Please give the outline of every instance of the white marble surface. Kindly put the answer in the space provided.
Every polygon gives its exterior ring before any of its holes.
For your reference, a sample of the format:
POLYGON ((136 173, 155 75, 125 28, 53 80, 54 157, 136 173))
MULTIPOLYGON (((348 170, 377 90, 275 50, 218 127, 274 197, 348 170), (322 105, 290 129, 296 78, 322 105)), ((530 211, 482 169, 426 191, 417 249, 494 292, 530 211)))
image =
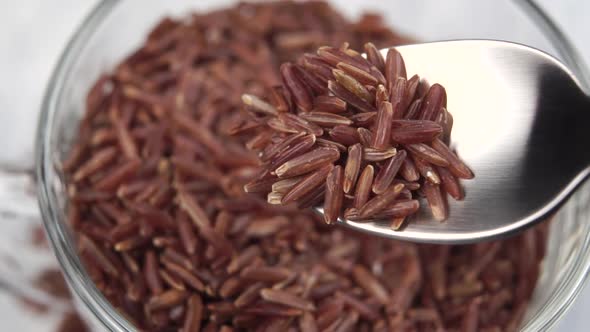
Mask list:
MULTIPOLYGON (((84 16, 95 5, 96 0, 21 0, 17 2, 6 0, 0 0, 0 46, 0 94, 0 166, 24 164, 31 168, 33 145, 32 134, 36 125, 36 117, 47 80, 54 65, 68 38, 84 16)), ((548 10, 573 41, 584 57, 586 62, 590 64, 590 41, 588 37, 590 26, 588 19, 590 12, 590 0, 538 0, 541 5, 548 10)), ((47 316, 40 319, 33 319, 27 316, 26 310, 0 288, 0 319, 3 331, 52 331, 57 319, 53 316, 47 316)), ((590 324, 590 317, 587 313, 590 303, 590 287, 586 287, 571 309, 557 326, 555 331, 587 331, 590 324)), ((0 224, 3 229, 3 235, 16 227, 11 219, 0 216, 0 224)), ((36 252, 38 264, 45 264, 52 259, 47 252, 36 252)), ((15 234, 14 239, 18 240, 22 235, 15 234)), ((0 180, 6 175, 0 174, 0 180)), ((0 181, 0 186, 7 183, 0 181)), ((0 201, 7 202, 0 196, 0 201)), ((37 220, 30 220, 31 225, 37 220)))

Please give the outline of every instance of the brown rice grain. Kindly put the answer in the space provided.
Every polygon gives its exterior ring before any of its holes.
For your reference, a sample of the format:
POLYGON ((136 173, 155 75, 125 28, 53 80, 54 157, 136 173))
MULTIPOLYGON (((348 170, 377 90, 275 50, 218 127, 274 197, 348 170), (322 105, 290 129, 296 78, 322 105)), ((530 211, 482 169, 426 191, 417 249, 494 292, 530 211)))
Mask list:
POLYGON ((446 200, 444 195, 442 195, 440 187, 438 184, 431 183, 430 181, 425 181, 423 186, 425 194, 429 204, 432 214, 435 219, 439 221, 443 221, 447 218, 448 214, 448 210, 446 200))
POLYGON ((302 180, 288 191, 283 197, 281 201, 282 204, 286 204, 300 200, 305 196, 321 185, 322 185, 330 171, 331 171, 334 165, 324 163, 324 166, 316 171, 308 175, 302 180))
POLYGON ((413 155, 418 158, 434 165, 445 167, 449 166, 449 161, 446 159, 435 150, 429 146, 423 143, 418 143, 414 144, 408 144, 404 146, 413 155))
POLYGON ((353 106, 357 109, 362 112, 373 112, 377 111, 375 107, 365 100, 341 85, 341 84, 335 81, 330 80, 328 83, 328 88, 334 95, 338 97, 344 101, 349 105, 353 106))
POLYGON ((299 65, 295 65, 294 69, 297 75, 300 79, 303 84, 307 86, 313 95, 318 95, 327 94, 328 90, 325 84, 325 82, 322 78, 312 74, 309 70, 299 65))
POLYGON ((392 219, 390 226, 391 229, 396 230, 400 230, 403 224, 406 219, 406 217, 396 217, 392 219))
POLYGON ((346 112, 346 102, 339 98, 334 96, 325 96, 321 95, 314 99, 314 103, 313 110, 317 112, 332 113, 337 114, 346 112))
POLYGON ((362 57, 356 57, 352 56, 341 50, 332 47, 326 46, 318 48, 317 53, 323 60, 327 62, 334 67, 339 63, 346 63, 350 65, 358 67, 363 70, 370 70, 370 63, 362 57))
POLYGON ((233 302, 237 308, 241 308, 251 304, 259 298, 260 289, 261 291, 264 287, 264 284, 261 282, 257 282, 247 287, 233 302))
POLYGON ((187 285, 198 291, 204 291, 205 287, 204 283, 194 274, 184 267, 174 263, 168 261, 163 259, 160 260, 169 272, 170 272, 181 280, 187 285))
POLYGON ((404 99, 407 88, 406 87, 407 83, 406 79, 402 77, 398 77, 395 82, 391 88, 390 95, 389 99, 390 99, 393 106, 393 114, 392 118, 396 120, 401 119, 406 112, 406 109, 403 108, 405 101, 404 99))
POLYGON ((461 161, 456 155, 443 142, 436 138, 432 143, 432 147, 444 158, 449 162, 448 168, 456 177, 466 179, 470 179, 474 177, 473 173, 466 164, 461 161))
POLYGON ((413 119, 418 119, 420 113, 419 113, 422 106, 422 100, 420 99, 415 99, 408 107, 405 114, 404 119, 410 120, 413 119))
POLYGON ((358 133, 356 129, 352 127, 348 126, 342 126, 338 125, 340 126, 336 126, 329 131, 329 135, 332 140, 337 142, 346 146, 350 146, 360 142, 360 138, 358 133))
POLYGON ((290 148, 281 152, 272 159, 269 166, 269 169, 276 171, 275 167, 279 167, 285 163, 303 155, 309 152, 312 148, 316 142, 316 135, 310 134, 302 137, 296 142, 294 142, 290 148))
POLYGON ((367 56, 368 61, 372 63, 378 70, 383 71, 384 71, 385 67, 385 61, 381 53, 376 47, 374 44, 369 42, 369 43, 364 44, 364 49, 367 56))
POLYGON ((446 92, 444 88, 439 84, 433 84, 428 91, 426 95, 423 99, 420 111, 420 119, 433 121, 437 119, 438 115, 443 107, 446 106, 446 92))
POLYGON ((315 318, 314 318, 312 313, 308 312, 306 312, 299 318, 298 322, 299 328, 301 331, 314 332, 319 332, 319 329, 316 322, 315 318))
POLYGON ((442 127, 435 122, 423 120, 394 120, 392 123, 392 130, 391 139, 395 142, 405 144, 423 143, 432 141, 442 133, 442 127))
POLYGON ((413 158, 413 161, 416 168, 421 175, 428 181, 425 182, 429 182, 434 184, 439 185, 441 181, 437 171, 436 170, 432 165, 425 161, 420 158, 413 158))
POLYGON ((388 148, 383 150, 371 148, 364 148, 363 151, 363 159, 366 161, 381 161, 386 160, 396 155, 398 149, 394 148, 388 148))
POLYGON ((319 125, 323 127, 331 127, 339 125, 347 126, 352 124, 352 120, 346 117, 337 114, 326 112, 319 112, 313 111, 308 113, 303 113, 299 116, 308 121, 319 125))
POLYGON ((283 64, 280 68, 281 76, 285 86, 289 91, 293 99, 293 103, 297 106, 300 111, 306 112, 312 110, 312 101, 310 92, 304 84, 300 80, 295 74, 294 70, 294 66, 291 64, 283 64))
MULTIPOLYGON (((341 70, 346 74, 349 75, 363 85, 369 85, 376 86, 380 83, 378 79, 371 73, 365 71, 355 66, 345 63, 341 62, 336 65, 336 67, 341 70)), ((338 78, 335 74, 335 78, 338 79, 338 78)))
POLYGON ((387 148, 390 144, 391 127, 391 123, 393 119, 394 113, 392 104, 388 102, 383 102, 377 114, 376 123, 376 127, 371 146, 373 148, 382 150, 387 148))
POLYGON ((329 148, 317 148, 309 152, 294 158, 280 165, 275 171, 276 175, 280 178, 287 178, 304 174, 314 171, 323 167, 328 164, 330 164, 339 158, 340 154, 337 150, 329 148))
POLYGON ((260 291, 261 298, 265 300, 270 302, 282 304, 291 307, 301 309, 307 311, 315 311, 315 306, 310 302, 301 298, 300 298, 289 292, 275 289, 265 288, 260 291))
POLYGON ((321 147, 334 148, 341 152, 346 152, 348 148, 340 143, 331 140, 319 138, 316 141, 317 145, 321 147))
POLYGON ((358 135, 360 139, 360 143, 365 147, 371 147, 375 136, 372 131, 366 128, 360 127, 358 128, 357 129, 358 135))
POLYGON ((249 94, 243 94, 241 98, 242 102, 247 106, 249 110, 251 110, 255 112, 259 112, 268 115, 277 115, 278 112, 276 108, 270 104, 256 96, 249 94))
POLYGON ((371 94, 367 88, 353 77, 349 75, 342 70, 335 69, 332 71, 336 80, 340 85, 359 98, 369 103, 374 103, 374 94, 371 94))
POLYGON ((384 286, 364 267, 360 265, 356 265, 353 269, 353 276, 354 278, 364 290, 368 294, 373 297, 377 300, 383 305, 387 303, 389 299, 388 293, 384 286))
POLYGON ((200 296, 195 294, 189 298, 187 302, 187 307, 183 327, 183 332, 199 332, 201 327, 203 316, 203 305, 202 300, 200 296))
POLYGON ((353 206, 358 209, 361 209, 365 204, 368 201, 373 183, 374 171, 374 167, 371 165, 367 165, 362 171, 357 183, 354 198, 353 206))
POLYGON ((405 63, 400 53, 394 48, 389 48, 386 57, 385 62, 385 66, 384 70, 387 82, 390 84, 394 84, 398 77, 401 77, 407 80, 405 63))
POLYGON ((376 194, 382 194, 392 183, 399 170, 403 163, 406 158, 407 154, 405 150, 401 150, 394 156, 385 162, 383 166, 379 171, 376 176, 372 187, 372 191, 376 194))
POLYGON ((363 150, 361 144, 356 144, 348 148, 348 154, 344 172, 343 192, 350 193, 355 186, 360 172, 363 150))
POLYGON ((292 272, 285 268, 280 267, 262 266, 258 266, 256 267, 252 266, 246 268, 241 271, 240 275, 243 279, 252 281, 271 282, 275 283, 280 282, 290 277, 292 272))
POLYGON ((187 298, 187 293, 182 291, 174 290, 169 290, 165 292, 157 295, 152 296, 146 304, 147 310, 152 311, 157 311, 157 310, 170 308, 183 302, 187 298))
POLYGON ((363 205, 359 210, 359 217, 363 218, 363 219, 371 217, 385 209, 390 204, 393 202, 405 187, 405 184, 399 183, 391 186, 382 193, 376 196, 363 205))
POLYGON ((336 166, 331 170, 326 179, 326 189, 324 203, 324 221, 328 224, 334 223, 338 218, 342 209, 343 200, 344 196, 343 183, 344 174, 341 166, 336 166))
POLYGON ((106 166, 112 161, 116 158, 118 150, 114 147, 107 147, 99 151, 93 153, 93 156, 76 170, 72 177, 75 182, 79 182, 100 170, 106 166))
POLYGON ((446 168, 441 167, 437 167, 436 169, 440 177, 441 181, 441 188, 452 197, 456 200, 464 200, 464 192, 457 178, 446 168))

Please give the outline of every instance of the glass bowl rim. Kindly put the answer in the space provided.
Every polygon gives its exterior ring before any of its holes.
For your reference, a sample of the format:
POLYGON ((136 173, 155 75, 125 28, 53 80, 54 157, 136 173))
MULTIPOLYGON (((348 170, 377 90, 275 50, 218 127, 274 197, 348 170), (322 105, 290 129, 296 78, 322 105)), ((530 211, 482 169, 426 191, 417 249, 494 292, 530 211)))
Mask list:
MULTIPOLYGON (((72 64, 86 44, 87 37, 91 37, 103 21, 112 11, 120 1, 116 0, 100 0, 82 21, 66 45, 55 67, 47 84, 39 118, 35 142, 36 148, 35 173, 39 184, 37 188, 39 206, 47 235, 70 288, 76 293, 77 297, 102 324, 113 331, 137 331, 136 327, 111 305, 96 287, 87 274, 74 247, 65 223, 60 220, 57 204, 49 182, 54 166, 51 156, 50 140, 58 102, 61 98, 65 81, 71 70, 72 64)), ((574 267, 568 278, 555 289, 544 307, 533 315, 527 325, 523 326, 523 331, 536 331, 547 330, 559 320, 572 305, 582 289, 590 270, 590 234, 586 234, 582 242, 582 254, 575 258, 574 267)), ((567 37, 542 9, 532 0, 512 0, 540 29, 548 39, 566 64, 579 79, 584 89, 590 90, 590 75, 580 56, 567 37)))

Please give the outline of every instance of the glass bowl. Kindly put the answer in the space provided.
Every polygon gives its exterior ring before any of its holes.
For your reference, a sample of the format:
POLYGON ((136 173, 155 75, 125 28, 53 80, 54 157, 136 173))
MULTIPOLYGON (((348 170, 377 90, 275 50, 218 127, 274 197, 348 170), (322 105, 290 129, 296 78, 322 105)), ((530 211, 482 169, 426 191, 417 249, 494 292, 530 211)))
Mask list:
MULTIPOLYGON (((201 11, 231 5, 233 1, 139 0, 104 0, 97 5, 73 36, 59 62, 48 86, 40 118, 37 137, 37 176, 39 183, 39 202, 48 236, 67 280, 76 298, 79 309, 94 327, 116 331, 136 331, 137 329, 109 304, 94 285, 82 266, 66 223, 66 195, 60 165, 74 138, 78 121, 84 110, 85 96, 91 85, 102 73, 111 69, 126 55, 138 47, 151 27, 164 15, 182 15, 192 10, 201 11)), ((584 66, 569 43, 544 13, 531 2, 524 1, 420 0, 411 1, 353 0, 333 1, 333 5, 352 18, 367 10, 380 13, 397 30, 424 41, 465 38, 482 38, 507 40, 536 47, 554 55, 566 63, 588 88, 590 80, 584 66)), ((582 187, 556 215, 551 226, 547 255, 543 264, 542 273, 522 325, 522 331, 542 331, 551 328, 573 302, 583 285, 590 266, 590 225, 587 221, 590 213, 590 184, 582 187)))

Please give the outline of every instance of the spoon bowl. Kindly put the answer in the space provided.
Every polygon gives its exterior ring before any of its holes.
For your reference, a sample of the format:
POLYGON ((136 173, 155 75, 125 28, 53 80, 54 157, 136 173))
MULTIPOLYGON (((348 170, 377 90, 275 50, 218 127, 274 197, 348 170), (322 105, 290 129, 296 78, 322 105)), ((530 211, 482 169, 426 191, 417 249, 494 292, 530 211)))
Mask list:
MULTIPOLYGON (((406 226, 397 231, 390 228, 390 222, 378 221, 363 223, 339 219, 339 223, 358 230, 390 238, 419 242, 456 244, 482 241, 509 235, 545 219, 561 205, 589 175, 590 149, 584 145, 590 142, 590 131, 586 128, 590 122, 590 99, 582 90, 576 78, 560 61, 542 51, 514 43, 486 40, 459 40, 418 44, 395 47, 403 55, 409 77, 416 73, 434 83, 439 83, 445 87, 448 95, 447 107, 454 117, 451 145, 475 173, 475 179, 462 181, 466 195, 463 201, 449 200, 449 218, 443 222, 435 221, 428 209, 423 208, 406 222, 406 226)), ((316 207, 317 213, 323 213, 323 208, 316 207)))

